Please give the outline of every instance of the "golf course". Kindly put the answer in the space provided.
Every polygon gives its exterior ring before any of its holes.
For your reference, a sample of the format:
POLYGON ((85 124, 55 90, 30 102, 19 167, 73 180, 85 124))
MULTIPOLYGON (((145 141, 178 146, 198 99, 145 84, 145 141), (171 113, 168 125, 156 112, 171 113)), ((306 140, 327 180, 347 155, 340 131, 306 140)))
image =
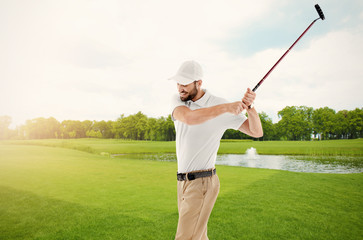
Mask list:
MULTIPOLYGON (((66 140, 51 139, 47 140, 18 140, 0 141, 0 239, 145 239, 174 239, 178 218, 176 190, 176 178, 177 166, 176 162, 112 157, 116 154, 153 153, 175 153, 175 142, 138 141, 111 139, 74 139, 66 140)), ((210 239, 277 239, 363 239, 363 173, 339 174, 308 173, 217 165, 217 171, 221 184, 220 192, 208 224, 208 235, 210 239)), ((304 141, 222 141, 218 154, 244 154, 248 148, 255 147, 259 154, 315 156, 342 156, 356 157, 360 162, 363 155, 363 139, 350 140, 304 141)))

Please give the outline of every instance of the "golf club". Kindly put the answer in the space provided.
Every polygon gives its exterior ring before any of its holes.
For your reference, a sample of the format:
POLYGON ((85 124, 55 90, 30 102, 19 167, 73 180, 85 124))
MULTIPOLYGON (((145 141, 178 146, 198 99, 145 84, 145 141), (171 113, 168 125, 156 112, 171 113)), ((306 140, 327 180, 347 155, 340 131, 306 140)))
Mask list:
POLYGON ((258 83, 253 89, 252 91, 255 92, 259 86, 260 86, 273 70, 285 56, 304 35, 311 27, 316 21, 320 19, 324 21, 325 17, 321 9, 317 3, 315 6, 316 11, 318 12, 319 18, 315 19, 307 28, 299 37, 290 47, 280 58, 267 73, 258 83))

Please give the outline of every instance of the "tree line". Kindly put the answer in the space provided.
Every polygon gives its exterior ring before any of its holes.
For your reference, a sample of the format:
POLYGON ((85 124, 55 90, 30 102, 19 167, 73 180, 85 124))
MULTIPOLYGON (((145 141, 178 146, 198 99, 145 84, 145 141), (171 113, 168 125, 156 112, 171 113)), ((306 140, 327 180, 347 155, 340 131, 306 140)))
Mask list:
POLYGON ((170 115, 168 117, 150 118, 140 112, 126 117, 123 113, 116 121, 93 121, 87 120, 83 121, 75 120, 65 120, 61 122, 52 117, 48 118, 36 118, 31 120, 27 120, 25 124, 17 127, 16 129, 9 129, 11 122, 11 117, 7 116, 0 116, 0 139, 46 139, 53 138, 62 139, 85 138, 114 138, 140 140, 171 141, 175 140, 175 135, 174 124, 170 115))
MULTIPOLYGON (((353 110, 342 110, 337 112, 332 109, 327 107, 315 109, 311 107, 301 106, 288 106, 278 112, 279 121, 277 123, 273 123, 271 118, 269 118, 265 112, 259 113, 259 114, 263 128, 264 136, 258 140, 308 140, 317 139, 321 140, 338 139, 353 139, 363 137, 363 108, 357 108, 353 110)), ((229 139, 236 139, 251 138, 235 130, 227 130, 222 138, 229 139)))
MULTIPOLYGON (((164 141, 175 141, 175 131, 174 124, 170 116, 156 118, 148 117, 141 112, 132 115, 126 116, 122 114, 116 121, 91 121, 65 120, 61 122, 52 117, 48 118, 36 118, 31 120, 27 120, 25 124, 17 127, 16 129, 10 129, 11 117, 7 116, 0 116, 0 139, 41 139, 54 138, 61 139, 84 138, 111 138, 141 140, 164 141)), ((274 124, 265 112, 259 113, 265 135, 257 140, 304 140, 319 139, 323 140, 332 139, 348 139, 361 138, 363 135, 363 108, 358 108, 349 111, 347 110, 336 111, 327 107, 316 109, 304 106, 288 106, 278 112, 279 121, 274 124)), ((249 139, 252 138, 234 129, 229 129, 223 134, 223 139, 249 139)))

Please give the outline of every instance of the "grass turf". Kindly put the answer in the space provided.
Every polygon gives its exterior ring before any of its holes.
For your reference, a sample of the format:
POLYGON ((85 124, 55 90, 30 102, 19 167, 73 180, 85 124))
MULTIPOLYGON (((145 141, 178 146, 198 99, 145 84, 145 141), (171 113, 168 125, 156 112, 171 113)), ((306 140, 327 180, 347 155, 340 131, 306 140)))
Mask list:
MULTIPOLYGON (((39 146, 0 144, 0 239, 173 239, 178 219, 176 196, 176 163, 112 158, 68 149, 39 146)), ((221 181, 221 190, 209 222, 209 239, 361 239, 363 235, 363 205, 362 201, 363 174, 327 174, 295 173, 283 171, 236 167, 218 166, 218 174, 221 181)))
MULTIPOLYGON (((356 139, 352 140, 338 140, 316 141, 260 141, 238 140, 222 140, 218 154, 244 154, 248 148, 255 147, 258 154, 273 155, 300 155, 323 156, 363 156, 363 139, 356 139)), ((1 144, 38 145, 60 147, 74 149, 92 153, 116 154, 119 153, 175 153, 175 142, 147 141, 140 141, 113 139, 72 139, 66 140, 48 139, 46 140, 24 140, 2 141, 1 144)))

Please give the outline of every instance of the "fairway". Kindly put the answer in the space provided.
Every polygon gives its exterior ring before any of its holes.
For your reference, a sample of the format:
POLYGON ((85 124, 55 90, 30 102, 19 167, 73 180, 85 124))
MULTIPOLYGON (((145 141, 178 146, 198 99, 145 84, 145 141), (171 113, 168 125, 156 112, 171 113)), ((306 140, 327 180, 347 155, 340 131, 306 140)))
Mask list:
MULTIPOLYGON (((136 152, 138 143, 131 141, 129 147, 114 142, 104 149, 94 141, 81 140, 78 145, 74 139, 73 146, 83 146, 80 151, 63 147, 56 147, 0 143, 0 239, 173 239, 178 219, 176 193, 176 176, 177 167, 175 162, 165 162, 109 158, 98 153, 116 151, 120 148, 136 152)), ((363 205, 362 200, 363 174, 325 174, 297 173, 282 171, 236 167, 218 166, 218 173, 221 183, 221 190, 209 222, 208 236, 213 239, 361 239, 363 235, 363 205)), ((158 143, 151 143, 154 148, 167 151, 173 148, 173 142, 166 146, 158 143)), ((150 149, 150 145, 141 143, 141 153, 150 149)), ((58 141, 44 140, 43 145, 48 141, 48 145, 58 141)))
MULTIPOLYGON (((316 141, 262 141, 240 140, 222 140, 218 153, 221 154, 244 154, 246 150, 252 147, 256 148, 258 154, 273 155, 300 155, 323 156, 363 156, 363 139, 356 139, 352 140, 338 140, 316 141)), ((35 145, 60 147, 74 149, 92 153, 118 154, 123 153, 175 153, 175 142, 171 141, 140 141, 116 139, 91 139, 72 139, 62 140, 58 139, 36 140, 27 140, 5 141, 1 142, 5 144, 35 145)))

